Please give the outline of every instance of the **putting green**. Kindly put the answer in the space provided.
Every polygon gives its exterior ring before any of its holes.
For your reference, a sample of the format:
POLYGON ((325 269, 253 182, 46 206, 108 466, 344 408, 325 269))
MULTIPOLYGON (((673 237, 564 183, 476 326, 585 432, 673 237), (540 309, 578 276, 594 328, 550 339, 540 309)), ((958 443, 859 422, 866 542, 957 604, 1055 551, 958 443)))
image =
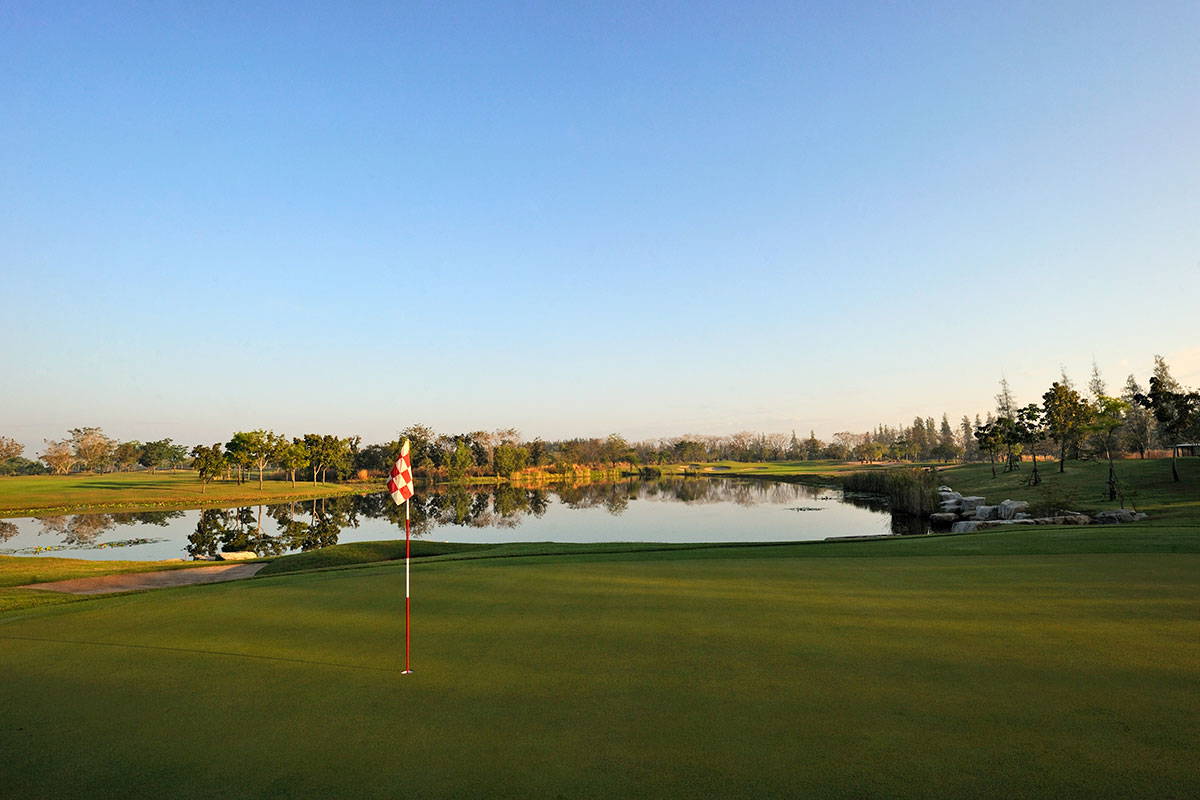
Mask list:
POLYGON ((616 556, 428 562, 414 565, 414 676, 401 676, 403 573, 401 564, 253 579, 239 583, 175 589, 14 612, 0 618, 0 725, 4 731, 3 792, 11 797, 766 797, 1194 797, 1200 795, 1194 748, 1200 739, 1200 556, 1186 553, 815 559, 730 552, 702 559, 668 551, 616 556))

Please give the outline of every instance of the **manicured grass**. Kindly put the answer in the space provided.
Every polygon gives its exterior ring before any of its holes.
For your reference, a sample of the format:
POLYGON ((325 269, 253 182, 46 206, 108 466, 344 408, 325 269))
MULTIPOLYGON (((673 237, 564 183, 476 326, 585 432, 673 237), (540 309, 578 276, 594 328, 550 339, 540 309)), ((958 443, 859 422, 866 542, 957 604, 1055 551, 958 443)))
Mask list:
MULTIPOLYGON (((983 531, 971 534, 946 534, 923 537, 899 537, 864 541, 731 543, 586 543, 526 542, 502 544, 449 543, 413 540, 412 557, 430 561, 515 558, 546 559, 555 562, 575 560, 635 560, 657 552, 670 552, 673 558, 689 559, 730 558, 884 558, 907 557, 1147 553, 1200 553, 1200 529, 1187 526, 1174 527, 1134 524, 1115 526, 1067 526, 1027 527, 983 531)), ((348 568, 404 558, 404 540, 390 540, 346 544, 274 558, 259 574, 263 576, 309 570, 348 568)))
MULTIPOLYGON (((999 465, 994 479, 987 464, 958 465, 943 470, 945 482, 962 493, 984 496, 992 503, 1008 498, 1027 500, 1037 505, 1054 504, 1077 510, 1093 511, 1120 507, 1120 502, 1108 501, 1106 492, 1107 462, 1068 462, 1064 473, 1059 473, 1057 463, 1040 464, 1042 483, 1038 487, 1027 486, 1032 465, 1024 462, 1020 471, 1005 473, 999 465)), ((1116 462, 1117 476, 1125 494, 1125 507, 1147 512, 1152 524, 1179 525, 1200 525, 1200 458, 1179 459, 1180 482, 1172 482, 1168 459, 1129 459, 1116 462)))
POLYGON ((894 466, 885 464, 865 465, 858 462, 846 462, 827 460, 812 461, 745 462, 729 461, 707 462, 697 464, 676 464, 659 467, 664 475, 705 474, 733 476, 765 477, 786 479, 801 477, 816 478, 824 476, 836 476, 842 473, 867 469, 882 469, 894 466))
POLYGON ((313 484, 299 481, 294 488, 290 481, 265 481, 261 491, 256 480, 238 484, 234 481, 215 481, 204 487, 194 471, 143 473, 82 474, 63 476, 0 476, 0 518, 55 513, 186 508, 293 499, 360 493, 378 488, 368 484, 313 484))
MULTIPOLYGON (((1065 472, 1059 474, 1057 462, 1048 461, 1038 464, 1043 483, 1037 487, 1026 486, 1033 466, 1025 461, 1018 472, 1007 473, 997 464, 997 476, 993 479, 989 464, 862 464, 855 462, 718 462, 700 465, 702 474, 837 483, 840 477, 848 472, 933 467, 944 473, 944 482, 964 494, 985 496, 992 504, 1008 498, 1027 500, 1037 505, 1055 504, 1082 511, 1095 511, 1122 507, 1120 501, 1108 501, 1106 492, 1107 461, 1068 461, 1065 472)), ((1149 513, 1151 524, 1200 526, 1200 458, 1184 458, 1178 460, 1181 482, 1172 482, 1169 459, 1124 459, 1116 462, 1116 470, 1124 495, 1125 506, 1149 513)), ((683 464, 666 468, 672 474, 686 470, 683 464)))
MULTIPOLYGON (((1200 539, 1194 483, 1172 484, 1162 462, 1118 464, 1152 521, 1134 525, 1037 528, 857 542, 707 545, 526 543, 475 545, 414 541, 415 676, 401 676, 404 571, 400 559, 403 541, 355 543, 277 558, 252 581, 156 591, 34 609, 73 598, 0 588, 0 611, 8 594, 41 595, 0 618, 0 726, 11 733, 3 774, 5 791, 16 796, 335 797, 712 797, 1192 797, 1200 793, 1193 746, 1200 734, 1200 539)), ((164 567, 162 563, 0 558, 0 587, 31 580, 164 567)), ((1039 500, 1020 480, 974 465, 947 470, 946 481, 965 493, 1039 500)), ((1066 475, 1044 474, 1049 493, 1089 492, 1102 509, 1103 465, 1069 465, 1066 475)))
MULTIPOLYGON (((334 568, 352 565, 402 559, 405 555, 405 540, 385 540, 341 544, 315 550, 276 557, 260 571, 260 575, 277 574, 308 570, 334 568)), ((414 558, 484 549, 488 549, 492 545, 469 543, 451 543, 415 540, 411 544, 411 553, 414 558)))
POLYGON ((74 601, 83 598, 51 592, 11 588, 28 584, 93 577, 115 574, 210 566, 210 562, 174 562, 94 560, 42 557, 0 556, 0 612, 15 610, 40 605, 74 601))
POLYGON ((4 791, 15 797, 862 797, 1194 797, 1200 792, 1193 747, 1200 733, 1199 555, 1185 554, 799 559, 794 545, 465 560, 423 559, 414 565, 414 676, 401 676, 403 567, 396 563, 155 592, 26 611, 0 618, 0 724, 7 733, 4 791))

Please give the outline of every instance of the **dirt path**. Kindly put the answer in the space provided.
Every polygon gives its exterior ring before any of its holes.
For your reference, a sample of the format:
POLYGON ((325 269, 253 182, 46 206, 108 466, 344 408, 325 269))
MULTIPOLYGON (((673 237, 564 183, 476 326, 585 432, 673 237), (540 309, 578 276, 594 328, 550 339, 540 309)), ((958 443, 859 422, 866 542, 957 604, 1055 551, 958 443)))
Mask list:
POLYGON ((132 573, 31 584, 14 588, 32 589, 77 594, 103 594, 157 588, 223 582, 251 577, 264 567, 265 563, 214 566, 151 572, 132 573))

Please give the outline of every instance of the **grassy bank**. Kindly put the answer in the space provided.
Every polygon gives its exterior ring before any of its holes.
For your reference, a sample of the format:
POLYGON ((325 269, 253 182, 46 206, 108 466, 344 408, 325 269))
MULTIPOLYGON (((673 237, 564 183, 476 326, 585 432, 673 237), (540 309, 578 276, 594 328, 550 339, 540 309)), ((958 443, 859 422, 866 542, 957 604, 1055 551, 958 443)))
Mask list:
MULTIPOLYGON (((414 565, 414 676, 400 676, 404 571, 399 564, 294 574, 83 602, 0 617, 5 680, 0 685, 0 725, 14 733, 5 767, 5 792, 28 797, 396 797, 804 796, 809 797, 1191 797, 1200 792, 1191 754, 1200 730, 1200 626, 1193 612, 1200 597, 1200 555, 1176 554, 895 558, 872 542, 850 545, 877 558, 802 558, 799 546, 679 549, 475 559, 451 552, 414 565), (77 742, 104 741, 105 747, 63 746, 64 730, 77 742), (215 768, 234 751, 242 769, 215 768)), ((926 539, 919 543, 999 540, 979 536, 926 539)))
POLYGON ((261 491, 256 480, 240 484, 233 481, 217 481, 204 486, 193 471, 163 473, 140 473, 82 474, 63 476, 16 476, 0 477, 0 517, 9 517, 66 513, 131 511, 152 509, 161 510, 269 502, 360 493, 378 488, 370 484, 313 484, 300 481, 293 487, 290 481, 265 481, 261 491))
MULTIPOLYGON (((1106 490, 1107 464, 1103 462, 1067 462, 1065 473, 1059 473, 1054 463, 1040 465, 1042 484, 1035 487, 1027 486, 1032 465, 1025 463, 1020 471, 1005 474, 999 466, 993 479, 989 465, 977 464, 953 466, 940 472, 944 482, 963 494, 985 496, 991 503, 1010 498, 1030 501, 1035 507, 1060 507, 1089 512, 1120 507, 1120 501, 1108 501, 1106 490)), ((1179 459, 1180 482, 1171 481, 1169 459, 1130 459, 1117 462, 1116 468, 1126 507, 1146 512, 1152 524, 1173 525, 1200 525, 1200 458, 1179 459)))
POLYGON ((654 467, 666 476, 698 475, 751 477, 784 480, 810 480, 816 482, 836 482, 837 478, 849 472, 864 470, 885 469, 886 465, 864 465, 858 462, 847 462, 821 460, 815 461, 747 462, 728 461, 708 462, 697 464, 677 464, 654 467))
MULTIPOLYGON (((1180 483, 1171 480, 1169 459, 1127 459, 1115 463, 1123 498, 1109 502, 1106 491, 1107 463, 1098 461, 1069 461, 1065 472, 1059 473, 1055 461, 1039 464, 1042 483, 1036 487, 1027 486, 1032 464, 1025 462, 1018 471, 1006 474, 999 465, 994 479, 989 464, 944 465, 940 464, 916 465, 922 469, 935 468, 939 474, 936 483, 943 483, 966 495, 985 496, 990 504, 1009 498, 1027 500, 1036 507, 1061 507, 1090 512, 1123 507, 1148 512, 1151 524, 1200 526, 1200 458, 1179 459, 1180 483)), ((844 484, 849 475, 856 474, 854 489, 885 494, 887 480, 880 475, 911 471, 915 465, 862 464, 855 462, 717 462, 694 467, 675 465, 665 469, 668 474, 716 475, 844 484)))

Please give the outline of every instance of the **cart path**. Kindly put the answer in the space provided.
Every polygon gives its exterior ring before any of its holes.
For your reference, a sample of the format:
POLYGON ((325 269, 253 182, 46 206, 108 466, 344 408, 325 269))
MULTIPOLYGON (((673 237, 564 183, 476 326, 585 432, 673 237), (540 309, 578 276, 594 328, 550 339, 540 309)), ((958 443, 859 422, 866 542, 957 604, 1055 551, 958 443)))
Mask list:
POLYGON ((30 584, 14 588, 30 589, 88 595, 113 593, 149 589, 232 581, 251 577, 265 566, 265 563, 223 565, 149 572, 131 573, 30 584))

